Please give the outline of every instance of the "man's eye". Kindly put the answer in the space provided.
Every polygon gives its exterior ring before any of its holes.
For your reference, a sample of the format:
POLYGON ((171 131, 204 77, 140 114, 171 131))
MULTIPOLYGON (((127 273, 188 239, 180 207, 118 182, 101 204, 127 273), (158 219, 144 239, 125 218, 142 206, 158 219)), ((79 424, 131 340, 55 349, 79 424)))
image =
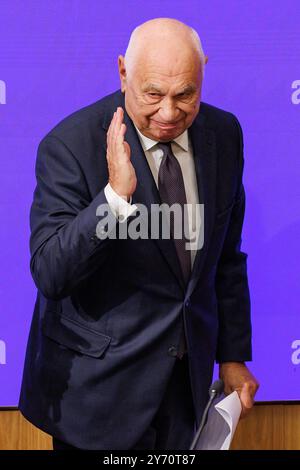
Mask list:
POLYGON ((161 96, 157 93, 151 93, 151 92, 147 94, 151 97, 159 97, 161 96))

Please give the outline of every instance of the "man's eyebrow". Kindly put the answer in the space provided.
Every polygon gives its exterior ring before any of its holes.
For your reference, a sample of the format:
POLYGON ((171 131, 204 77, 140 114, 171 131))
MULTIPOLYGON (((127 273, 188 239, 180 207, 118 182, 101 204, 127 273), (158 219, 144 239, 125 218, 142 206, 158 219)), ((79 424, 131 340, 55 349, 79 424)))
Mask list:
MULTIPOLYGON (((153 83, 149 83, 143 87, 143 92, 152 92, 160 94, 163 94, 163 92, 161 88, 157 85, 153 83)), ((196 85, 190 84, 188 85, 187 85, 179 92, 175 95, 189 94, 194 93, 197 89, 196 85)))
POLYGON ((162 93, 162 91, 159 86, 153 83, 150 83, 148 84, 143 87, 143 91, 148 92, 153 92, 162 93))
POLYGON ((190 85, 186 85, 181 92, 177 93, 180 94, 187 94, 195 92, 197 89, 197 87, 195 85, 191 84, 190 85))

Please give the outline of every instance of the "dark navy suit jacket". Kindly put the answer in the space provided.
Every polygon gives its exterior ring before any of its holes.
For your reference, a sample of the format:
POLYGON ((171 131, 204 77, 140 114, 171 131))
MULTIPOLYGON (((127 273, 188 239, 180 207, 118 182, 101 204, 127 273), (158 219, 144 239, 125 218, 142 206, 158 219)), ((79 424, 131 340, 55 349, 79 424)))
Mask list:
MULTIPOLYGON (((197 253, 188 287, 184 286, 173 240, 98 239, 96 232, 107 219, 96 215, 97 206, 106 202, 104 188, 108 181, 106 154, 106 133, 117 105, 124 107, 124 95, 118 91, 65 118, 40 142, 36 166, 37 185, 31 211, 31 271, 38 291, 27 349, 19 407, 24 416, 41 429, 77 447, 89 449, 128 449, 134 446, 149 425, 159 405, 175 362, 174 352, 179 342, 183 313, 188 345, 190 375, 195 409, 198 422, 203 412, 215 362, 251 360, 251 338, 250 307, 245 254, 240 249, 245 200, 242 178, 243 166, 243 143, 240 125, 232 114, 203 103, 189 131, 193 148, 200 203, 204 203, 204 247, 197 253)), ((126 139, 130 146, 138 183, 132 203, 160 204, 158 191, 132 122, 125 112, 126 139)), ((118 223, 111 212, 110 219, 118 223)))

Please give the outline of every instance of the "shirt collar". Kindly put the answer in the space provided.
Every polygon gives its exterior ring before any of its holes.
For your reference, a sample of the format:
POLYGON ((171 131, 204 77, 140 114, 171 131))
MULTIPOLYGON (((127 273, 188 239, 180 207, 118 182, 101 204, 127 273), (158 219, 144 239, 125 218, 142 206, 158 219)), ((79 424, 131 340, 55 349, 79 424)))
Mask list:
MULTIPOLYGON (((147 151, 151 149, 156 145, 158 144, 158 141, 151 139, 148 137, 142 134, 136 126, 135 127, 138 134, 144 151, 147 151)), ((182 134, 175 138, 172 142, 174 142, 178 145, 185 151, 187 152, 189 148, 188 141, 188 132, 186 129, 182 134)))

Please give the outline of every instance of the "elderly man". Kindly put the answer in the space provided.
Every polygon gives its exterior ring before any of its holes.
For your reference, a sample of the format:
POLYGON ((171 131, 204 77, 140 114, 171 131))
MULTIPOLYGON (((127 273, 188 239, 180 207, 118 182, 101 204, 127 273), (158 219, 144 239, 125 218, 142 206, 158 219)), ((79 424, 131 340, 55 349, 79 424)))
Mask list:
POLYGON ((243 163, 243 143, 240 125, 232 114, 200 102, 202 83, 206 61, 197 32, 178 21, 171 19, 154 19, 134 29, 124 58, 119 56, 121 90, 75 113, 58 124, 42 141, 39 147, 36 167, 37 183, 31 213, 31 269, 38 291, 26 356, 20 403, 20 408, 26 418, 53 436, 55 449, 188 449, 206 404, 215 359, 220 365, 220 377, 224 380, 226 393, 238 390, 245 415, 251 407, 258 384, 244 363, 251 359, 251 327, 245 254, 240 249, 245 199, 242 181, 243 163), (149 219, 154 207, 161 205, 185 207, 204 207, 201 218, 188 215, 187 230, 177 237, 178 220, 169 219, 170 237, 157 236, 130 236, 129 224, 138 218, 139 204, 148 210, 149 219), (187 242, 193 233, 202 234, 203 242, 190 248, 187 242))

